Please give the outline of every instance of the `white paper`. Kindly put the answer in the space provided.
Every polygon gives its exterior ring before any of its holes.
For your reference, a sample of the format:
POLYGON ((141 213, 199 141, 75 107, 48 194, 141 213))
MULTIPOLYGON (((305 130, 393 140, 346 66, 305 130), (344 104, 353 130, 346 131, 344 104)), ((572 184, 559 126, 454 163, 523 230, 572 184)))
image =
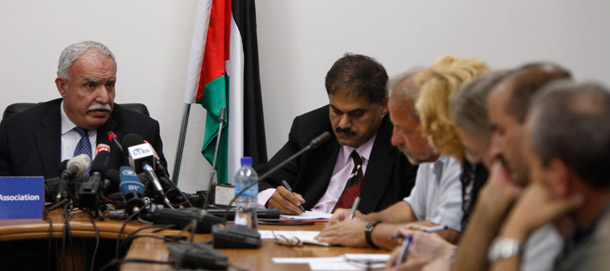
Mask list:
POLYGON ((345 254, 338 257, 290 257, 282 258, 278 257, 272 258, 272 261, 277 264, 309 264, 311 270, 316 271, 327 271, 344 270, 348 271, 355 270, 366 270, 367 266, 367 262, 371 262, 369 267, 373 269, 385 268, 385 262, 389 259, 390 255, 388 254, 345 254))
POLYGON ((390 259, 390 254, 358 254, 352 253, 350 254, 345 254, 343 255, 347 260, 364 262, 368 261, 375 262, 385 262, 390 259))
POLYGON ((307 211, 299 215, 281 215, 281 218, 289 219, 294 220, 307 220, 326 219, 330 219, 332 216, 332 214, 320 212, 311 211, 307 211))
POLYGON ((365 270, 365 269, 347 262, 343 261, 344 262, 310 262, 309 264, 310 270, 315 271, 356 271, 365 270))
POLYGON ((261 237, 261 239, 274 239, 273 232, 274 231, 268 230, 258 230, 259 233, 261 237))
POLYGON ((272 261, 277 264, 307 264, 319 262, 319 263, 340 262, 345 261, 345 259, 341 256, 337 256, 339 257, 276 257, 272 258, 272 261))

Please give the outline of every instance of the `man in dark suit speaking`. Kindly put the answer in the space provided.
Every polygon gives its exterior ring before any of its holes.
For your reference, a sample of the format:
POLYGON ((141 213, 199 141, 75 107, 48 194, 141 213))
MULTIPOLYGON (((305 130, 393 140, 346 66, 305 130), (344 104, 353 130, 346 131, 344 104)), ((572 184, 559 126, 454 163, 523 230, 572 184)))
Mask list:
POLYGON ((0 176, 43 176, 47 178, 59 176, 58 168, 61 162, 79 154, 88 154, 93 161, 97 144, 102 143, 111 146, 111 159, 110 168, 117 169, 121 166, 128 165, 128 159, 109 141, 107 133, 112 130, 119 138, 130 133, 136 133, 149 142, 157 152, 163 162, 166 163, 163 154, 158 122, 144 115, 128 109, 114 103, 117 65, 113 53, 100 42, 84 41, 66 47, 60 56, 57 76, 55 83, 62 98, 41 103, 30 109, 17 113, 0 123, 0 176))
POLYGON ((259 192, 258 203, 269 208, 279 207, 282 214, 301 214, 300 205, 308 210, 330 213, 339 208, 349 208, 358 196, 360 199, 358 210, 364 213, 381 210, 408 196, 414 184, 417 166, 411 165, 405 156, 390 144, 393 128, 388 116, 388 101, 386 85, 388 77, 384 67, 373 59, 362 55, 347 54, 334 63, 326 77, 326 87, 330 104, 295 118, 289 136, 289 140, 269 162, 258 167, 259 174, 263 174, 307 145, 313 138, 328 130, 333 136, 329 141, 299 157, 261 182, 259 192), (293 194, 281 184, 284 179, 293 189, 293 194))

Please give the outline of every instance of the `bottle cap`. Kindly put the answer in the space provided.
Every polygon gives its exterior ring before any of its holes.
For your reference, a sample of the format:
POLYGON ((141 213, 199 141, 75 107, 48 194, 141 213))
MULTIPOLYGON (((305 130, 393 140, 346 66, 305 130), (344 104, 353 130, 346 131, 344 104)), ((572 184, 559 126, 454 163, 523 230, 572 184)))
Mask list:
POLYGON ((243 166, 248 165, 246 166, 251 166, 252 164, 252 157, 246 156, 241 158, 241 165, 243 166))

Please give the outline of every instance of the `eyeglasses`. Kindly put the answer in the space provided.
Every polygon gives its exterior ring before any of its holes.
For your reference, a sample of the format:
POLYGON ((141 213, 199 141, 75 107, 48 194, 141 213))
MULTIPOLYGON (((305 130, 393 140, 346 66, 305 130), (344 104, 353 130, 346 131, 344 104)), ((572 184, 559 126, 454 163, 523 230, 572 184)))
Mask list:
POLYGON ((302 247, 304 242, 297 237, 292 237, 288 238, 283 235, 276 235, 276 234, 272 232, 276 244, 291 247, 302 247))

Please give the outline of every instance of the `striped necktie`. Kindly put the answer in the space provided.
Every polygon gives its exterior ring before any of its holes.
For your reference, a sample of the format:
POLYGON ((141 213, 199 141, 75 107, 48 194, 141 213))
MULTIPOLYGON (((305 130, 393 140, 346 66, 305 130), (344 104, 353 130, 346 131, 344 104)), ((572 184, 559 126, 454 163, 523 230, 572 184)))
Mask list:
POLYGON ((341 196, 334 207, 333 212, 339 208, 349 208, 353 203, 358 196, 363 178, 362 163, 363 162, 361 157, 355 149, 350 155, 354 162, 354 167, 350 176, 349 177, 343 192, 341 196))

